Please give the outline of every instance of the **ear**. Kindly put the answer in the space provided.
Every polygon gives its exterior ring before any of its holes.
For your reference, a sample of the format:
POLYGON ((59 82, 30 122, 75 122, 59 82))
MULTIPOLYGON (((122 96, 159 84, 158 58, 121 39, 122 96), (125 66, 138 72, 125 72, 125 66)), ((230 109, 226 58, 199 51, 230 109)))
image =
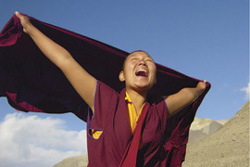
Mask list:
POLYGON ((122 70, 119 74, 119 79, 122 83, 123 82, 125 81, 124 72, 122 70))

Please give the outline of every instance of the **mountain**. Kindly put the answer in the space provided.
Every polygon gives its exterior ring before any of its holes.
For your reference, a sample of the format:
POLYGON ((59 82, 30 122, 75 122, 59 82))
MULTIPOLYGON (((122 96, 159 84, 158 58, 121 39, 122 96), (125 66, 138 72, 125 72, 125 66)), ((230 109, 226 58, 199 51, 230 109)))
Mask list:
POLYGON ((199 118, 195 118, 190 128, 189 139, 189 143, 194 143, 199 141, 208 136, 219 129, 220 128, 227 122, 227 120, 223 120, 217 121, 209 119, 199 118))
MULTIPOLYGON (((182 166, 185 167, 248 167, 249 165, 249 103, 248 101, 237 114, 228 121, 226 120, 217 121, 208 119, 196 118, 195 119, 191 126, 189 140, 187 147, 187 151, 185 160, 182 166)), ((68 158, 62 161, 53 167, 83 167, 87 166, 87 154, 82 156, 68 158)))
POLYGON ((59 163, 53 166, 54 167, 86 167, 88 163, 88 158, 86 154, 85 155, 74 157, 70 157, 65 159, 59 163))
POLYGON ((207 137, 198 142, 194 143, 189 143, 187 147, 187 152, 185 160, 182 166, 185 167, 245 167, 249 167, 249 102, 247 102, 236 115, 229 120, 225 125, 207 137))

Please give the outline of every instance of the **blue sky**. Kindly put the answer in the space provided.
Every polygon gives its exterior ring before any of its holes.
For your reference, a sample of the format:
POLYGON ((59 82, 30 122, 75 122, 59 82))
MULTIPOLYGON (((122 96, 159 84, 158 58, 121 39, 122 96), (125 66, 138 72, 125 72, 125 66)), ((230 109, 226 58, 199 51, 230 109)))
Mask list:
MULTIPOLYGON (((2 4, 0 7, 0 28, 1 30, 16 10, 27 14, 40 20, 87 36, 111 45, 129 52, 140 49, 149 52, 156 62, 176 70, 193 77, 209 81, 213 86, 198 110, 197 117, 219 120, 224 119, 230 119, 243 105, 247 100, 246 92, 247 88, 249 92, 249 0, 161 0, 157 1, 149 0, 128 0, 124 1, 108 0, 104 1, 78 0, 70 0, 53 1, 45 0, 41 1, 31 0, 2 0, 2 4)), ((79 120, 72 114, 58 115, 53 115, 29 113, 24 116, 25 117, 36 115, 40 118, 45 119, 49 116, 53 119, 59 119, 64 120, 64 128, 68 130, 80 131, 85 128, 85 124, 79 120)), ((17 112, 9 107, 5 98, 0 98, 0 120, 3 124, 7 115, 17 112)))

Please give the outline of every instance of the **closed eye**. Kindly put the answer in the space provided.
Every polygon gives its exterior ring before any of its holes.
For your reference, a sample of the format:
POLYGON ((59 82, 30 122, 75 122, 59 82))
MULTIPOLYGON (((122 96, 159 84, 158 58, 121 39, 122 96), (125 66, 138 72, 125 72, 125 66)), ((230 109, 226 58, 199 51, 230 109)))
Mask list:
POLYGON ((151 59, 146 59, 145 61, 149 62, 153 62, 153 60, 151 59))
POLYGON ((138 59, 134 57, 134 58, 129 59, 132 61, 137 61, 138 59))

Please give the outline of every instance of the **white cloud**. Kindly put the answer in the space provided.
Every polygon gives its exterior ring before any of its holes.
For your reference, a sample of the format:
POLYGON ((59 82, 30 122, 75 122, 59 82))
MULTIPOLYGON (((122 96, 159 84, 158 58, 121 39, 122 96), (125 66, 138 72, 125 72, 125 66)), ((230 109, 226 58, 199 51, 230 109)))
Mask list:
POLYGON ((249 100, 250 96, 250 82, 249 82, 247 87, 242 88, 241 91, 244 91, 246 94, 246 99, 249 100))
POLYGON ((27 117, 20 113, 21 114, 8 114, 5 118, 0 124, 0 167, 4 167, 8 166, 15 167, 51 167, 65 158, 72 156, 76 156, 81 155, 86 152, 86 130, 78 131, 73 131, 65 130, 65 124, 62 120, 58 119, 53 119, 48 117, 44 119, 36 116, 31 116, 27 117))

